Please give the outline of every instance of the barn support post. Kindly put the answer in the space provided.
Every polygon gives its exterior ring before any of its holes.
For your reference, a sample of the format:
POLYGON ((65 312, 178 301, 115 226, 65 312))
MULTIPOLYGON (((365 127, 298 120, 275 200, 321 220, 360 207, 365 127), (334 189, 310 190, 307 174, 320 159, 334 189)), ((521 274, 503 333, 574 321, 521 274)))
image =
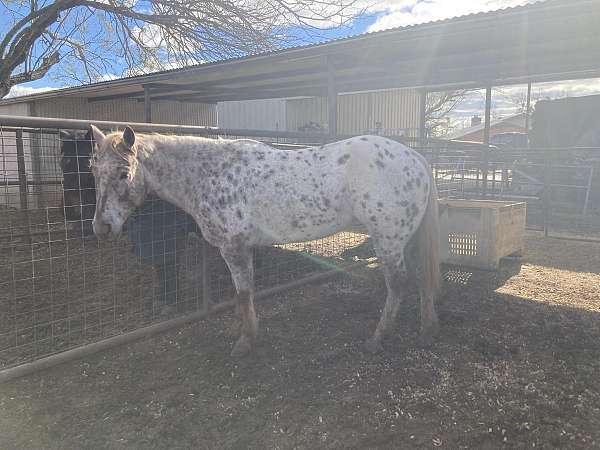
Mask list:
POLYGON ((426 123, 427 117, 426 112, 428 91, 424 90, 420 91, 419 106, 419 115, 420 113, 419 122, 419 145, 422 149, 425 147, 427 137, 427 132, 426 123))
POLYGON ((525 129, 528 135, 529 131, 530 122, 531 104, 531 95, 532 83, 530 82, 528 83, 527 92, 526 108, 525 123, 525 129))
POLYGON ((144 104, 145 122, 148 123, 152 123, 151 104, 151 92, 150 87, 146 86, 144 86, 144 104))
POLYGON ((327 88, 328 110, 328 130, 330 139, 333 140, 338 134, 338 105, 337 98, 338 94, 335 79, 335 70, 332 59, 327 57, 327 88))
POLYGON ((482 175, 482 193, 484 197, 487 196, 487 187, 489 163, 489 152, 490 130, 491 110, 492 90, 491 86, 486 87, 485 112, 485 118, 483 142, 482 175))

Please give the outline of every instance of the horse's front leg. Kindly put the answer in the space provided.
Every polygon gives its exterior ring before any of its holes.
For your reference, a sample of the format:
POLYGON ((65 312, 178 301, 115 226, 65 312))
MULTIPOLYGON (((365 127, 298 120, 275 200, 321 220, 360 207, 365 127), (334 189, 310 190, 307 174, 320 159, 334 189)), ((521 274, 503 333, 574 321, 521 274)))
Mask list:
POLYGON ((232 351, 231 355, 235 357, 240 357, 249 353, 252 349, 256 339, 258 324, 253 302, 254 298, 254 277, 253 270, 252 249, 245 247, 236 247, 228 246, 220 249, 223 257, 228 266, 237 292, 236 297, 237 309, 241 323, 240 330, 241 334, 232 351))

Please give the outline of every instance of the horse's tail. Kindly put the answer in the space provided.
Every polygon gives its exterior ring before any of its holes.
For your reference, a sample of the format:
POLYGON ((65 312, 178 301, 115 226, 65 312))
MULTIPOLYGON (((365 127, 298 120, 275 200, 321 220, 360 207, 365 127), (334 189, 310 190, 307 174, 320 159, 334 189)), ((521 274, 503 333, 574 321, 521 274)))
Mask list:
MULTIPOLYGON (((434 300, 438 297, 441 291, 442 283, 440 268, 439 231, 438 196, 435 180, 430 175, 430 189, 427 207, 425 214, 417 231, 415 238, 417 256, 420 272, 417 278, 422 295, 434 300)), ((429 169, 427 173, 432 173, 429 169)))

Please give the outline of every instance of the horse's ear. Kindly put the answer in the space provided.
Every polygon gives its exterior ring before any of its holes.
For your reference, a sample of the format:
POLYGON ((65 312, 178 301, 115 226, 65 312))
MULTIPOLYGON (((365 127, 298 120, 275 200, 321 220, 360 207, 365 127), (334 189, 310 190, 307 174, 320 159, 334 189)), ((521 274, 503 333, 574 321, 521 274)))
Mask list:
POLYGON ((96 143, 100 146, 105 138, 105 136, 97 127, 92 124, 90 124, 90 128, 91 134, 96 143))
POLYGON ((135 142, 135 134, 132 128, 128 126, 124 129, 123 136, 123 141, 130 150, 133 146, 135 142))

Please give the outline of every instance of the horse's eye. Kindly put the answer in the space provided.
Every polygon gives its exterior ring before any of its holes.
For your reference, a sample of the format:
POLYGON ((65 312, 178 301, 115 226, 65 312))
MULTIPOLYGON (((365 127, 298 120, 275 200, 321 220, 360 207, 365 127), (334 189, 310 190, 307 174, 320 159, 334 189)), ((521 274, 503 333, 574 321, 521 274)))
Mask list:
POLYGON ((125 172, 121 172, 119 177, 122 181, 123 180, 128 178, 128 172, 124 171, 125 172))

